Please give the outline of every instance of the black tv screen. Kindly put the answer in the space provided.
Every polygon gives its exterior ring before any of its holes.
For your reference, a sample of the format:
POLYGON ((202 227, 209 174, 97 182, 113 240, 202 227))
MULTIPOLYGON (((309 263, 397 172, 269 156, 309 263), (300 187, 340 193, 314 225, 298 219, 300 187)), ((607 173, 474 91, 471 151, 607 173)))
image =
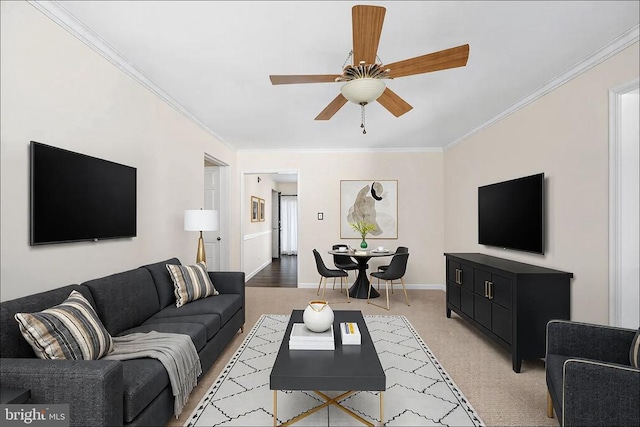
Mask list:
POLYGON ((544 254, 544 173, 533 175, 479 187, 478 192, 478 244, 544 254))
POLYGON ((136 168, 31 141, 30 150, 30 244, 34 245, 130 237, 136 236, 136 168))

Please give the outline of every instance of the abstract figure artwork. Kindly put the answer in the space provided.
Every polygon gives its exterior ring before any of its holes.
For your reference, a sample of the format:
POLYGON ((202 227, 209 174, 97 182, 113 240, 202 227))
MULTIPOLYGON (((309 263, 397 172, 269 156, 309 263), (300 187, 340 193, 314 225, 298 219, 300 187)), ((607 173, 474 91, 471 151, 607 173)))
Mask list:
POLYGON ((397 239, 397 180, 378 181, 374 180, 369 181, 341 180, 340 185, 341 204, 340 209, 340 238, 360 238, 358 234, 349 224, 361 221, 375 225, 375 229, 369 232, 369 238, 388 239, 397 239))

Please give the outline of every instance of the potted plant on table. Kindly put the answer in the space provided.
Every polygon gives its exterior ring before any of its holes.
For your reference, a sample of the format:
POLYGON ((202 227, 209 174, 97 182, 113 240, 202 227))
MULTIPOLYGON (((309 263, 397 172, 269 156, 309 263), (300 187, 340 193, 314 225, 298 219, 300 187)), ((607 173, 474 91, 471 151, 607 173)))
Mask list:
POLYGON ((357 232, 361 235, 362 241, 360 245, 362 249, 367 249, 366 235, 370 232, 376 229, 376 225, 374 224, 363 221, 358 221, 350 224, 350 226, 357 232))

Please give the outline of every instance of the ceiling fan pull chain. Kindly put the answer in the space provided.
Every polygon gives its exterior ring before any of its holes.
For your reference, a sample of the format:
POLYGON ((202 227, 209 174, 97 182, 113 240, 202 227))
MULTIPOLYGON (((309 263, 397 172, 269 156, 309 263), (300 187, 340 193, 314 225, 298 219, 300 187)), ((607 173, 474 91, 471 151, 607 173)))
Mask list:
POLYGON ((366 134, 365 121, 365 107, 366 103, 361 103, 361 126, 360 126, 363 130, 362 134, 366 134))

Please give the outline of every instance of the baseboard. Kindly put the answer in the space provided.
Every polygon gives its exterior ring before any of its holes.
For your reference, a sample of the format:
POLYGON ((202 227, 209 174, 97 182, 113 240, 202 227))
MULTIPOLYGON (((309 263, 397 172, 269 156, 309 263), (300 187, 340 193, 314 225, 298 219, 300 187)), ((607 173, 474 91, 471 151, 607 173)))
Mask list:
POLYGON ((266 268, 270 263, 271 265, 272 260, 270 257, 266 262, 261 265, 255 270, 247 274, 245 274, 245 283, 258 273, 263 269, 266 268))
MULTIPOLYGON (((445 286, 442 284, 405 284, 406 289, 411 290, 438 290, 445 291, 445 286)), ((319 283, 299 283, 297 287, 300 288, 317 288, 319 283)), ((327 287, 333 283, 330 280, 327 284, 327 287)), ((393 284, 397 286, 401 286, 398 282, 393 284)))

